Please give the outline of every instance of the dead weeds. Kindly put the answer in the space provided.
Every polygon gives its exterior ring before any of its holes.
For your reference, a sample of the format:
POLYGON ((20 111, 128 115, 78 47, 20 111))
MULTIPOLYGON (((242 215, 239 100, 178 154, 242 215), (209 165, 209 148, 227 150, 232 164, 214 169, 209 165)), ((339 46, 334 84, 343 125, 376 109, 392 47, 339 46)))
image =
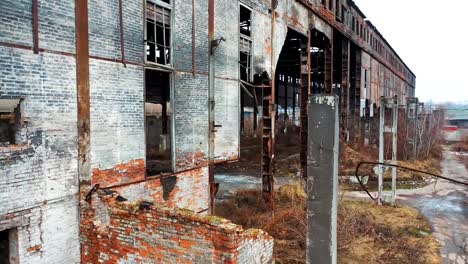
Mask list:
MULTIPOLYGON (((440 263, 439 246, 435 239, 430 235, 431 229, 424 218, 414 209, 403 207, 377 206, 372 203, 349 201, 340 201, 338 224, 338 237, 339 263, 431 263, 440 263)), ((305 263, 306 233, 306 195, 301 182, 296 184, 282 186, 276 193, 277 208, 273 217, 264 201, 260 191, 252 190, 239 191, 236 196, 217 205, 217 214, 245 227, 246 228, 262 228, 275 238, 275 246, 274 255, 277 263, 305 263)))

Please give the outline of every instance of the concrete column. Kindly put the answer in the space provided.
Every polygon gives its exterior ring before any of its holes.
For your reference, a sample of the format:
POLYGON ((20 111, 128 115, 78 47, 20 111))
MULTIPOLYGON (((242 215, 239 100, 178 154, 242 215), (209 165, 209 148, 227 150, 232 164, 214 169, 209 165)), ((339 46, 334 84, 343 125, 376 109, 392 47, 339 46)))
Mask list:
MULTIPOLYGON (((385 114, 386 102, 384 97, 381 97, 380 102, 379 113, 379 162, 382 163, 384 162, 384 132, 385 114)), ((378 195, 377 200, 378 204, 382 204, 383 193, 383 166, 379 164, 378 177, 378 195)))
MULTIPOLYGON (((396 95, 393 99, 393 109, 392 107, 393 113, 392 135, 392 164, 397 165, 397 152, 398 130, 398 113, 399 115, 398 106, 398 98, 396 95)), ((395 205, 396 193, 397 171, 397 167, 392 167, 392 192, 391 203, 395 205)))
POLYGON ((308 224, 307 243, 307 263, 337 263, 337 218, 338 196, 338 168, 339 146, 339 98, 336 96, 327 96, 319 95, 309 97, 308 112, 308 136, 307 167, 308 174, 307 181, 307 220, 308 224))

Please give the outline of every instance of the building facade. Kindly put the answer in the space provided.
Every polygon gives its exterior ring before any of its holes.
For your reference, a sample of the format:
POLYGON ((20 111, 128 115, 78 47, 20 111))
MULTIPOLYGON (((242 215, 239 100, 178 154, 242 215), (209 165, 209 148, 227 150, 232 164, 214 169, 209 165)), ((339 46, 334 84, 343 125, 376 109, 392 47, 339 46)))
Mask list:
MULTIPOLYGON (((203 256, 205 262, 242 262, 255 256, 258 262, 271 262, 273 242, 267 234, 252 232, 222 220, 215 221, 207 215, 216 190, 211 164, 237 160, 239 156, 240 136, 248 94, 256 96, 254 107, 279 106, 262 117, 263 129, 269 115, 274 118, 279 109, 306 109, 301 100, 311 93, 335 93, 340 95, 343 112, 343 130, 354 138, 359 128, 348 125, 379 106, 379 96, 414 97, 415 76, 381 35, 352 1, 338 0, 311 1, 215 0, 142 0, 138 1, 122 0, 2 0, 0 4, 0 221, 1 246, 8 249, 1 256, 15 263, 96 263, 139 262, 149 259, 161 262, 181 262, 203 256), (175 207, 187 209, 192 213, 176 211, 175 207), (288 90, 290 82, 296 88, 288 90)), ((274 138, 274 130, 267 133, 267 140, 274 138)))

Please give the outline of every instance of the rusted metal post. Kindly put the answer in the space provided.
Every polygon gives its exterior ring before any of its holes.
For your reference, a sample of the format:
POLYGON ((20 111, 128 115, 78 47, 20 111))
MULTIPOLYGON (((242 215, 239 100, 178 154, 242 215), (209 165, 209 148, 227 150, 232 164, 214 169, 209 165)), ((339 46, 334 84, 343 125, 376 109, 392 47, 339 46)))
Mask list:
POLYGON ((307 149, 308 127, 308 116, 307 111, 308 97, 311 93, 311 70, 310 72, 311 64, 311 32, 309 29, 308 34, 308 41, 305 47, 301 42, 301 86, 300 109, 300 155, 301 173, 301 177, 305 180, 307 177, 307 149))
POLYGON ((337 221, 338 199, 338 181, 339 147, 339 98, 335 95, 330 96, 318 95, 310 97, 308 109, 309 124, 308 133, 308 152, 307 163, 309 175, 307 179, 307 224, 308 222, 306 263, 329 263, 333 264, 337 263, 337 221))
POLYGON ((120 33, 120 39, 121 57, 121 61, 125 68, 126 68, 125 49, 124 27, 123 18, 123 6, 122 1, 124 0, 119 0, 119 15, 120 33))
POLYGON ((36 54, 40 53, 39 52, 39 15, 38 4, 38 0, 33 0, 32 3, 32 14, 33 38, 33 52, 36 54))
POLYGON ((195 7, 196 9, 195 0, 192 0, 192 73, 193 77, 195 77, 196 71, 196 27, 195 23, 196 21, 195 16, 196 18, 196 12, 195 7))
POLYGON ((78 121, 78 172, 80 182, 89 182, 90 178, 90 98, 89 69, 88 18, 88 0, 75 0, 76 24, 76 55, 77 91, 78 121))
MULTIPOLYGON (((274 182, 275 164, 274 160, 275 156, 275 135, 276 109, 275 105, 276 99, 275 100, 276 90, 276 75, 275 71, 276 67, 275 46, 275 31, 276 9, 278 3, 277 0, 272 0, 271 3, 271 67, 271 85, 270 108, 271 130, 269 146, 270 164, 268 182, 263 184, 268 186, 269 192, 265 194, 264 193, 272 211, 275 207, 274 200, 274 182)), ((263 177, 264 181, 267 177, 263 177)))
POLYGON ((215 64, 214 51, 213 47, 215 42, 214 35, 215 11, 215 0, 209 0, 208 4, 209 12, 209 55, 209 78, 208 101, 208 105, 209 139, 208 162, 209 160, 209 174, 210 196, 210 214, 215 214, 215 197, 217 190, 218 185, 215 183, 214 172, 214 159, 215 129, 215 117, 214 113, 215 103, 215 94, 214 96, 215 88, 215 64))

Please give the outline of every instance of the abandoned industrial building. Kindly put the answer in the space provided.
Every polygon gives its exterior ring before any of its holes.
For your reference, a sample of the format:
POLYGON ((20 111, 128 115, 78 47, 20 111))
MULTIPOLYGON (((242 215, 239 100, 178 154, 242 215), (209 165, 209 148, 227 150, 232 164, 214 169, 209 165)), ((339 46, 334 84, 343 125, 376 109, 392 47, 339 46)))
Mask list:
POLYGON ((309 94, 337 95, 339 99, 340 140, 378 145, 378 128, 373 121, 378 118, 381 97, 397 97, 400 106, 415 95, 415 76, 381 34, 351 0, 207 0, 139 0, 1 0, 0 9, 0 263, 269 263, 273 261, 273 238, 261 230, 247 230, 226 220, 210 216, 215 210, 215 196, 219 185, 215 180, 215 165, 238 161, 241 151, 241 137, 248 133, 259 133, 258 174, 262 178, 265 197, 271 200, 275 171, 275 134, 282 123, 291 122, 298 131, 302 176, 307 178, 307 107, 309 94))

